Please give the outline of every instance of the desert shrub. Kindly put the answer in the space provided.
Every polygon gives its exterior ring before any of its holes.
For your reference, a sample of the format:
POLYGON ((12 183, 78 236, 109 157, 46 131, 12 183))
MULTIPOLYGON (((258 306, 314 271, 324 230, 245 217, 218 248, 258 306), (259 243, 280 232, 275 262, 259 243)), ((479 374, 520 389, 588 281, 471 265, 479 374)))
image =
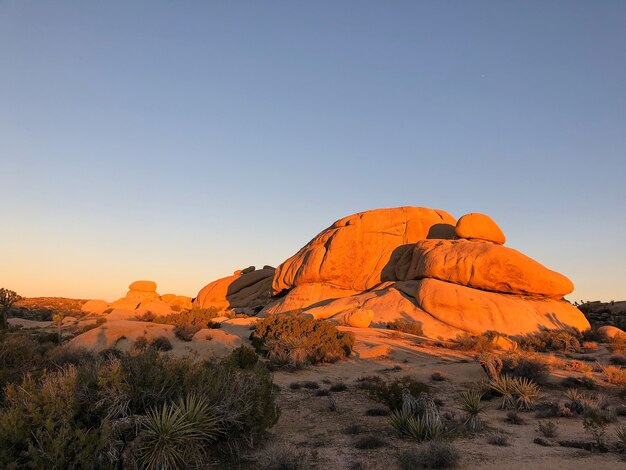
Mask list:
POLYGON ((145 335, 141 336, 136 339, 133 345, 133 350, 140 352, 144 352, 149 346, 149 342, 145 335))
POLYGON ((0 412, 0 467, 7 468, 10 464, 16 468, 106 468, 110 467, 105 457, 105 452, 109 437, 109 423, 99 415, 87 412, 91 398, 88 389, 91 384, 75 365, 69 365, 57 371, 44 371, 38 381, 30 375, 25 376, 20 384, 10 384, 6 387, 4 405, 0 412))
POLYGON ((605 411, 597 409, 590 409, 585 412, 583 420, 583 427, 588 434, 595 440, 596 445, 600 448, 604 448, 608 425, 616 419, 605 411))
POLYGON ((558 425, 554 422, 550 420, 540 421, 542 420, 538 421, 537 430, 539 432, 545 437, 551 438, 555 437, 558 433, 558 425))
POLYGON ((611 353, 616 354, 622 354, 626 353, 626 335, 616 335, 607 339, 607 344, 608 348, 611 353))
POLYGON ((352 434, 354 435, 359 434, 363 431, 362 430, 361 426, 357 424, 351 424, 344 429, 344 433, 348 434, 352 434))
POLYGON ((387 441, 380 437, 375 435, 368 435, 370 436, 365 436, 359 439, 355 443, 355 448, 360 449, 377 449, 386 446, 387 441))
POLYGON ((8 333, 0 336, 0 390, 3 389, 5 384, 17 380, 35 364, 41 360, 40 345, 28 335, 21 333, 8 333))
POLYGON ((506 356, 502 360, 503 365, 502 372, 503 373, 513 377, 525 378, 537 383, 545 383, 548 377, 551 368, 549 362, 545 360, 540 356, 536 356, 516 354, 506 356))
POLYGON ((172 349, 172 346, 170 341, 167 337, 163 336, 159 336, 155 338, 150 342, 150 347, 158 351, 168 351, 172 349))
POLYGON ((590 390, 597 389, 598 385, 596 383, 591 377, 565 377, 561 382, 561 386, 568 388, 584 388, 590 390))
POLYGON ((349 333, 339 331, 332 323, 325 321, 320 321, 305 317, 286 315, 272 315, 256 323, 256 327, 250 338, 257 349, 265 352, 272 363, 278 366, 293 367, 297 368, 312 363, 333 362, 351 355, 353 341, 353 336, 349 333))
POLYGON ((234 364, 238 367, 242 369, 248 369, 254 366, 258 363, 259 358, 257 354, 254 349, 245 345, 241 345, 233 350, 230 354, 224 361, 234 364))
POLYGON ((302 386, 306 389, 312 390, 316 390, 320 388, 319 384, 317 382, 313 381, 306 381, 302 383, 302 386))
POLYGON ((199 325, 203 328, 207 327, 209 321, 222 315, 220 311, 213 307, 204 309, 198 308, 170 314, 163 316, 145 316, 141 319, 145 321, 151 321, 156 323, 174 325, 174 326, 187 325, 199 325))
POLYGON ((622 355, 614 355, 609 358, 609 360, 613 365, 626 366, 626 356, 622 355))
POLYGON ((493 433, 488 437, 487 442, 492 445, 501 446, 507 446, 509 445, 508 436, 502 433, 493 433))
POLYGON ((446 379, 446 378, 442 373, 437 371, 438 372, 434 372, 431 376, 431 380, 436 381, 445 381, 446 379))
POLYGON ((485 405, 481 403, 482 395, 478 392, 471 390, 461 392, 459 396, 459 404, 461 409, 465 414, 464 424, 470 432, 478 432, 484 427, 480 416, 485 410, 485 405))
POLYGON ((442 441, 434 441, 425 444, 419 447, 402 451, 398 456, 398 462, 401 470, 413 470, 421 468, 432 469, 442 469, 453 468, 457 466, 460 458, 460 454, 458 450, 449 443, 442 441))
POLYGON ((365 415, 374 417, 381 416, 388 416, 390 413, 389 409, 383 408, 371 408, 366 410, 365 415))
POLYGON ((403 390, 407 390, 412 396, 419 396, 421 393, 430 391, 428 385, 416 380, 409 376, 398 378, 388 382, 378 376, 368 376, 359 379, 359 387, 365 391, 373 399, 388 406, 393 411, 397 410, 402 407, 403 399, 403 390))
POLYGON ((576 360, 566 361, 562 368, 565 370, 583 373, 584 374, 590 374, 593 372, 593 368, 590 364, 580 361, 576 360))
POLYGON ((300 470, 306 468, 310 458, 308 452, 293 445, 286 442, 277 442, 271 443, 262 451, 259 461, 262 469, 273 470, 300 470))
POLYGON ((321 390, 317 390, 315 394, 317 396, 329 396, 330 392, 330 390, 324 389, 319 389, 321 390))
POLYGON ((186 323, 178 325, 174 328, 174 332, 175 336, 183 341, 187 342, 191 341, 194 335, 204 327, 198 324, 194 325, 186 323))
POLYGON ((60 368, 66 365, 83 365, 93 363, 95 356, 93 352, 83 347, 77 347, 70 345, 66 345, 62 346, 57 346, 46 352, 45 359, 45 366, 53 366, 56 368, 60 368))
POLYGON ((510 410, 512 411, 507 412, 507 416, 506 420, 510 423, 516 425, 520 425, 524 424, 524 421, 518 414, 515 410, 510 410))
POLYGON ((456 337, 454 341, 456 348, 465 351, 471 351, 479 353, 486 353, 494 351, 497 347, 495 340, 500 334, 492 331, 488 331, 478 335, 472 335, 468 333, 464 333, 456 337))
POLYGON ((399 319, 394 321, 387 323, 387 329, 395 330, 414 335, 421 336, 423 335, 423 329, 420 323, 409 322, 399 319))
POLYGON ((288 386, 293 390, 297 390, 302 388, 302 384, 299 382, 293 382, 288 386))
POLYGON ((339 383, 334 384, 329 388, 330 392, 342 392, 347 390, 349 388, 343 382, 339 382, 339 383))
POLYGON ((610 384, 621 385, 626 384, 626 369, 619 366, 611 365, 601 365, 602 372, 605 374, 607 380, 610 384))
POLYGON ((514 340, 518 343, 520 349, 539 352, 557 351, 566 352, 579 352, 581 349, 581 343, 582 337, 580 333, 574 330, 558 329, 540 331, 536 333, 515 338, 514 340))

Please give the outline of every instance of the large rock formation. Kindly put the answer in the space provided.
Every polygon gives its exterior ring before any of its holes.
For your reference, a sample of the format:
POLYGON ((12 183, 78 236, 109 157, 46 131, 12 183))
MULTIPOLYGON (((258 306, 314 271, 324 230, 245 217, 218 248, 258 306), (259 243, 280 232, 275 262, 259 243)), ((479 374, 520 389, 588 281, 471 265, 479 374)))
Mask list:
POLYGON ((256 271, 254 266, 242 270, 236 271, 233 275, 213 281, 200 290, 193 304, 196 308, 207 308, 212 307, 222 310, 233 310, 238 313, 254 314, 269 303, 271 298, 271 287, 275 269, 269 266, 256 271))
POLYGON ((463 332, 475 334, 490 330, 512 335, 523 334, 545 329, 573 327, 583 330, 590 328, 583 314, 561 297, 573 291, 573 284, 566 277, 547 268, 516 250, 502 246, 506 239, 503 232, 490 217, 475 212, 462 217, 456 225, 452 216, 442 211, 422 208, 403 207, 370 211, 343 218, 322 232, 292 257, 277 268, 272 290, 278 299, 264 309, 262 314, 298 312, 352 326, 384 326, 387 322, 400 319, 421 324, 425 334, 430 337, 451 338, 463 332))
POLYGON ((388 209, 378 209, 355 214, 339 220, 318 235, 293 256, 277 268, 272 285, 273 295, 286 295, 267 311, 277 312, 302 308, 321 300, 344 297, 375 287, 388 277, 393 270, 390 264, 401 254, 398 250, 405 245, 427 238, 453 238, 455 219, 444 211, 418 207, 401 207, 388 209))

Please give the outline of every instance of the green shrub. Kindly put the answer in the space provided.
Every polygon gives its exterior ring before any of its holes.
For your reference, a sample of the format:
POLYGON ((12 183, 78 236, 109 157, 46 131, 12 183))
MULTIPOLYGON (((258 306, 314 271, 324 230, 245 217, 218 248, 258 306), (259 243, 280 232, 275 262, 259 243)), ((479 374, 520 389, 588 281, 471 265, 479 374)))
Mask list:
POLYGON ((605 448, 605 441, 608 425, 616 419, 605 411, 597 409, 590 409, 584 413, 583 426, 586 432, 591 435, 599 448, 605 448))
POLYGON ((461 392, 459 398, 460 409, 465 412, 465 417, 464 424, 470 432, 478 432, 483 428, 483 424, 480 415, 484 413, 486 406, 481 403, 482 395, 480 392, 471 390, 461 392))
POLYGON ((194 326, 198 325, 202 328, 206 328, 211 320, 217 317, 222 316, 222 312, 213 307, 203 309, 193 309, 161 316, 157 316, 150 312, 146 312, 142 316, 138 316, 137 320, 163 324, 167 324, 175 326, 189 325, 194 326))
POLYGON ((353 336, 349 333, 339 331, 332 323, 325 321, 320 321, 305 317, 286 315, 272 315, 258 322, 250 338, 257 349, 265 352, 272 363, 278 366, 297 368, 312 363, 333 362, 351 355, 353 336))
POLYGON ((413 322, 410 322, 398 319, 394 321, 387 323, 387 329, 395 330, 410 334, 419 336, 423 336, 424 333, 421 324, 413 322))
POLYGON ((524 410, 531 410, 539 397, 539 389, 537 385, 530 380, 525 378, 513 377, 507 375, 503 375, 490 381, 490 388, 502 396, 501 409, 505 409, 514 408, 524 410))
POLYGON ((393 411, 400 409, 403 403, 403 390, 407 390, 414 397, 429 391, 428 385, 416 380, 409 376, 398 378, 388 382, 378 376, 368 376, 360 379, 359 387, 365 391, 375 401, 385 404, 393 411))
POLYGON ((245 345, 241 345, 233 350, 230 354, 224 361, 235 364, 242 369, 248 369, 254 366, 258 363, 259 358, 257 354, 254 349, 249 347, 245 345))
POLYGON ((442 441, 433 441, 419 447, 402 451, 398 456, 398 462, 401 470, 413 470, 422 468, 431 469, 445 469, 457 467, 460 458, 460 454, 458 450, 449 443, 442 441))
MULTIPOLYGON (((271 375, 261 362, 243 369, 232 360, 199 362, 191 358, 171 358, 149 347, 143 352, 124 353, 120 352, 81 356, 75 363, 60 361, 58 365, 44 360, 18 383, 11 383, 6 388, 6 397, 0 408, 0 468, 7 468, 10 464, 18 468, 131 468, 136 464, 128 461, 120 462, 121 455, 133 459, 138 456, 156 455, 146 451, 136 452, 137 446, 149 445, 156 437, 140 424, 164 413, 184 413, 188 422, 194 416, 203 416, 194 425, 194 437, 204 428, 202 442, 209 440, 206 433, 210 432, 218 440, 247 438, 263 431, 274 424, 278 417, 271 375), (211 403, 210 419, 205 416, 203 403, 211 403), (49 365, 55 370, 42 370, 49 365), (220 433, 213 434, 216 425, 220 433)), ((185 447, 184 458, 190 458, 199 465, 213 446, 202 445, 202 452, 185 447)), ((161 431, 170 436, 172 420, 163 423, 161 431)))

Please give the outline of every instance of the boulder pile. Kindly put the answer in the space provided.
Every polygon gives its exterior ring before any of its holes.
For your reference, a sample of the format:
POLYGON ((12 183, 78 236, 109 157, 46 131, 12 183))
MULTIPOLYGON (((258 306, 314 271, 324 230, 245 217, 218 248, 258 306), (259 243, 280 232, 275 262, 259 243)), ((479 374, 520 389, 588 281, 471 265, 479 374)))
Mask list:
POLYGON ((590 325, 579 310, 564 300, 563 296, 573 291, 573 283, 564 276, 547 268, 516 250, 502 246, 507 240, 498 225, 486 215, 474 213, 461 217, 458 222, 444 211, 423 208, 403 207, 369 211, 344 218, 322 232, 296 254, 277 268, 272 290, 277 299, 265 308, 262 315, 301 312, 320 319, 330 319, 349 326, 367 326, 369 318, 373 326, 384 326, 387 322, 399 319, 420 324, 426 336, 438 338, 452 338, 463 332, 477 334, 490 330, 510 335, 530 333, 543 329, 574 327, 584 331, 590 325))

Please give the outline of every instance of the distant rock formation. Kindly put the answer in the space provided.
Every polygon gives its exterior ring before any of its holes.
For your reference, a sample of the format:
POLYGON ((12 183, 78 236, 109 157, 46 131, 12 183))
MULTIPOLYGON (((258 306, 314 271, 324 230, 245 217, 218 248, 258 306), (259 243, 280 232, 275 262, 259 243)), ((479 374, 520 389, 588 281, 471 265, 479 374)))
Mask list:
POLYGON ((89 300, 81 308, 82 312, 98 315, 107 315, 109 319, 117 319, 122 320, 131 319, 149 313, 158 316, 163 316, 171 313, 190 309, 192 306, 192 298, 173 294, 166 294, 161 296, 156 292, 157 284, 152 281, 141 280, 130 283, 126 296, 111 303, 101 300, 89 300))
POLYGON ((516 250, 502 246, 507 239, 500 228, 489 216, 477 213, 467 214, 457 221, 445 211, 414 207, 403 207, 362 212, 337 221, 277 268, 272 285, 276 300, 262 311, 262 315, 293 312, 301 312, 317 318, 332 319, 341 324, 383 326, 390 321, 400 319, 421 324, 426 336, 449 338, 464 332, 476 334, 491 330, 511 335, 523 334, 545 329, 572 327, 584 330, 590 327, 582 312, 561 298, 574 290, 572 282, 564 276, 549 269, 516 250))

